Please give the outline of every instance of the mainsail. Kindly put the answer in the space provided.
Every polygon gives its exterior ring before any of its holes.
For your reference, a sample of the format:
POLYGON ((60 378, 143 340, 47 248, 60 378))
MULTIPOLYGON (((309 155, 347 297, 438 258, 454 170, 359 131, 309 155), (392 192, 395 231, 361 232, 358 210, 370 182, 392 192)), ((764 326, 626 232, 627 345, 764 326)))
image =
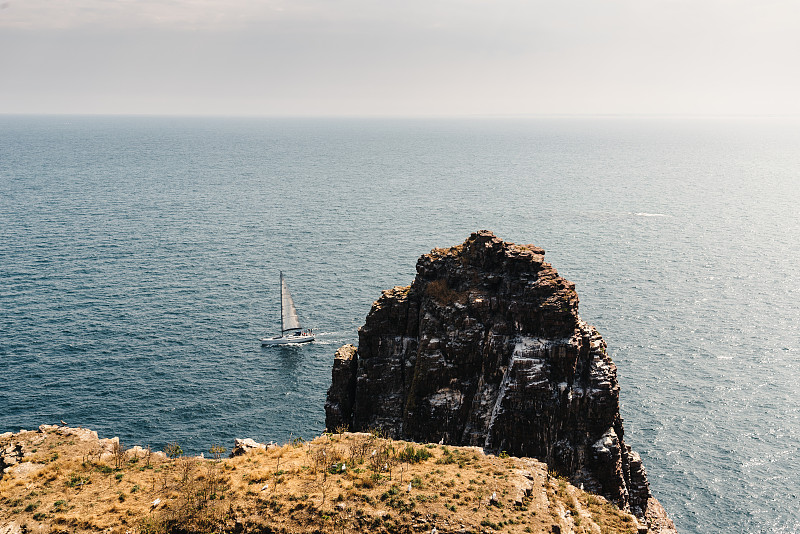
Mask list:
POLYGON ((294 303, 287 286, 284 280, 282 272, 280 273, 281 293, 281 326, 282 333, 289 330, 296 330, 302 328, 300 324, 297 311, 294 303))

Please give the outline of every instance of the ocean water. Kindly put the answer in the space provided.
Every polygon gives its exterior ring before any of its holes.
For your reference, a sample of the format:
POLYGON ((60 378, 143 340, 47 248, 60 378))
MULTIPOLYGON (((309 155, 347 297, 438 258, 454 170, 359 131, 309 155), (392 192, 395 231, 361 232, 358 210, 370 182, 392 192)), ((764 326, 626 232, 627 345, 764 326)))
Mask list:
POLYGON ((357 340, 357 329, 382 289, 411 282, 417 257, 433 248, 460 244, 473 230, 490 229, 506 240, 541 245, 560 274, 578 284, 582 317, 601 331, 618 367, 626 440, 642 455, 654 491, 683 533, 800 532, 800 136, 800 123, 775 119, 464 119, 460 120, 250 119, 0 116, 0 432, 64 421, 120 437, 124 444, 160 447, 175 440, 193 454, 244 437, 279 442, 316 435, 324 428, 324 399, 336 347, 357 340), (257 339, 278 330, 278 270, 284 270, 302 320, 318 334, 318 342, 304 347, 261 348, 257 339))

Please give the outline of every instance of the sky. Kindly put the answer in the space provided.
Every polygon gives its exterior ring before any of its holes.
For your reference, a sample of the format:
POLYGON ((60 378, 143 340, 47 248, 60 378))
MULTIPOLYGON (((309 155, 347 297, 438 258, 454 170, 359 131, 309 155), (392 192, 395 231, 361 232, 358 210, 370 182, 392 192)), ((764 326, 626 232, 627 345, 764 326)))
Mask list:
POLYGON ((668 115, 800 115, 800 0, 787 0, 332 0, 0 0, 0 113, 36 113, 305 116, 668 115))

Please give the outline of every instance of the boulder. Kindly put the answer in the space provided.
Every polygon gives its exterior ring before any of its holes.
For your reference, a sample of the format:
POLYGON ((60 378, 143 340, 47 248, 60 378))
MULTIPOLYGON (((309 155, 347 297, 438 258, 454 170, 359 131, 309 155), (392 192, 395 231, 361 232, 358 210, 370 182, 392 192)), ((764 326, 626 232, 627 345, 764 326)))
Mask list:
POLYGON ((238 438, 234 440, 234 445, 230 453, 230 457, 240 456, 248 453, 253 450, 266 450, 270 446, 274 446, 274 443, 266 444, 257 442, 251 438, 239 439, 238 438))

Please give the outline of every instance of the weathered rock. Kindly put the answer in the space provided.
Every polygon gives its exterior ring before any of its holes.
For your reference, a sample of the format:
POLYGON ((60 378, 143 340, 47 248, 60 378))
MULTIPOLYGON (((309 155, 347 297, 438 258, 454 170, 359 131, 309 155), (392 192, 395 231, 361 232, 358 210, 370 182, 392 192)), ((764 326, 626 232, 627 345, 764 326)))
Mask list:
POLYGON ((13 521, 5 526, 0 526, 0 534, 21 534, 24 532, 19 524, 13 521))
POLYGON ((15 443, 11 442, 0 449, 0 478, 2 478, 3 473, 10 471, 15 466, 22 462, 25 455, 24 443, 15 443))
POLYGON ((624 444, 624 431, 619 411, 619 388, 615 368, 600 334, 578 317, 578 297, 573 283, 561 278, 553 267, 544 261, 544 251, 538 247, 503 242, 489 231, 473 233, 463 244, 449 249, 436 249, 417 260, 417 276, 410 286, 386 290, 374 304, 359 332, 359 346, 343 346, 336 354, 326 405, 326 426, 330 429, 345 426, 354 431, 379 428, 396 437, 418 441, 478 446, 544 461, 553 469, 644 518, 652 497, 641 460, 624 444))
POLYGON ((115 448, 119 449, 122 446, 118 437, 114 436, 116 437, 110 438, 103 438, 99 439, 99 458, 103 460, 107 460, 113 457, 115 448))
POLYGON ((33 462, 25 461, 5 469, 5 473, 9 474, 17 478, 26 478, 37 473, 45 467, 45 464, 33 462))
POLYGON ((93 441, 98 440, 98 433, 89 429, 79 427, 75 428, 65 426, 51 425, 44 424, 39 426, 39 432, 43 434, 50 432, 65 436, 75 437, 82 441, 93 441))
POLYGON ((234 440, 234 446, 231 451, 230 457, 240 456, 248 453, 252 450, 265 450, 269 447, 274 446, 274 443, 266 444, 257 442, 251 438, 239 439, 238 438, 234 440))
POLYGON ((349 343, 338 349, 334 356, 334 361, 332 373, 334 382, 341 386, 336 390, 329 390, 326 406, 327 414, 327 424, 331 431, 345 424, 345 414, 349 417, 352 412, 352 403, 355 395, 356 377, 356 361, 355 356, 357 348, 349 343))
POLYGON ((531 459, 525 458, 519 460, 522 465, 530 465, 533 469, 515 469, 511 478, 512 482, 515 486, 515 491, 513 495, 513 500, 515 507, 523 507, 525 500, 532 496, 536 482, 534 474, 536 467, 546 472, 546 465, 531 459))

